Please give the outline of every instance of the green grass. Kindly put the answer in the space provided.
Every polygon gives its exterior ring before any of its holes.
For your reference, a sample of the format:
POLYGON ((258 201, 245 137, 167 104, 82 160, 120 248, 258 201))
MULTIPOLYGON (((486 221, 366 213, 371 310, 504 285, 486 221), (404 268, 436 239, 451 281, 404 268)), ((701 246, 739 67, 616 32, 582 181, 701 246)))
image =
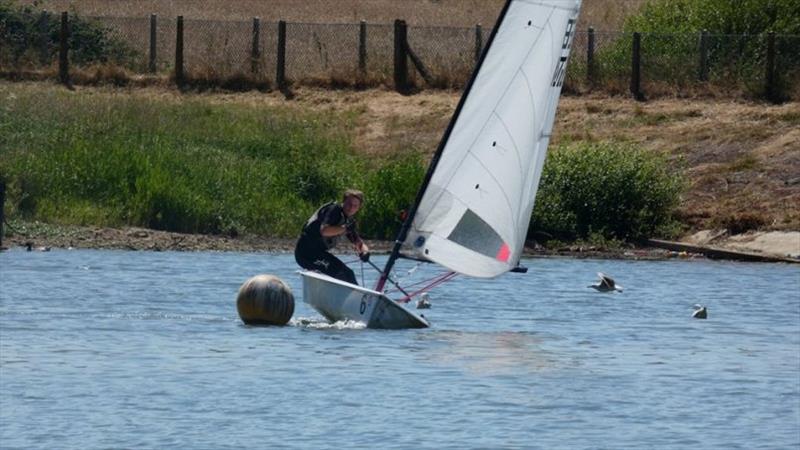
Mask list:
POLYGON ((273 108, 211 103, 207 98, 163 99, 134 95, 91 92, 74 93, 57 88, 19 88, 12 84, 0 85, 0 97, 4 100, 0 115, 0 173, 8 182, 7 214, 11 217, 70 225, 139 226, 171 231, 234 234, 249 232, 279 237, 293 237, 317 205, 340 197, 342 190, 351 186, 368 190, 364 228, 382 236, 386 234, 385 217, 395 216, 395 211, 381 211, 411 201, 423 169, 420 158, 395 166, 394 162, 365 162, 354 153, 350 139, 353 117, 349 112, 333 114, 300 113, 288 108, 273 108), (370 190, 386 184, 384 176, 401 185, 405 176, 417 177, 406 184, 414 189, 395 190, 393 199, 370 202, 370 190))

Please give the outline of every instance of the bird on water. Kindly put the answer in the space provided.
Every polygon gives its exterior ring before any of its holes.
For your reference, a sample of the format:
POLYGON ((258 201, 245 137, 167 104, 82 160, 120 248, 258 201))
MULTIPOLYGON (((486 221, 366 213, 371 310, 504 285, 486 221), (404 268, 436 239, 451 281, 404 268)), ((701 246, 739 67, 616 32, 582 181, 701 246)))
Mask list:
POLYGON ((417 301, 416 305, 417 309, 427 309, 431 307, 431 305, 429 299, 428 293, 422 293, 417 301))
POLYGON ((597 284, 587 286, 595 289, 600 292, 610 292, 617 291, 622 292, 624 288, 620 285, 616 284, 614 280, 610 277, 606 275, 601 272, 596 273, 600 279, 597 284))
POLYGON ((692 315, 693 318, 702 319, 707 319, 707 308, 704 306, 697 304, 695 305, 694 306, 695 310, 692 315))

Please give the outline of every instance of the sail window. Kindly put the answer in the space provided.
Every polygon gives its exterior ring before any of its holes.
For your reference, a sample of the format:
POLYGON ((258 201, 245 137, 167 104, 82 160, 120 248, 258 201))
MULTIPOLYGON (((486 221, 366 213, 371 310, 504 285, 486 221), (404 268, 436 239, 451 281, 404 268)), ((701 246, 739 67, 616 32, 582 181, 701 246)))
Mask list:
POLYGON ((503 261, 507 261, 509 254, 509 247, 495 231, 492 227, 471 210, 467 209, 457 224, 448 237, 449 240, 476 252, 503 261))

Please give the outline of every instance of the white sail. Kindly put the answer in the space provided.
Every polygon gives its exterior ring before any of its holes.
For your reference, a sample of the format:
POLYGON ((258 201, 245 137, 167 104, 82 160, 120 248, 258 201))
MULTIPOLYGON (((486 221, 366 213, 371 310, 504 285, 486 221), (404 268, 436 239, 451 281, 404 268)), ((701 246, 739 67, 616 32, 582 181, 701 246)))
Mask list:
POLYGON ((581 0, 511 0, 490 44, 441 152, 438 163, 419 204, 403 248, 405 254, 435 262, 457 272, 474 277, 493 277, 509 271, 517 265, 522 252, 553 124, 581 0))

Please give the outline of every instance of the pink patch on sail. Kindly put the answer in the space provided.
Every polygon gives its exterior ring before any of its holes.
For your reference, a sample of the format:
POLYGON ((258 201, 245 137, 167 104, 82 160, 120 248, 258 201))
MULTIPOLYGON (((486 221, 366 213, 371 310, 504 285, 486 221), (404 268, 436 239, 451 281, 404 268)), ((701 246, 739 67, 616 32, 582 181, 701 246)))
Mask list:
POLYGON ((510 250, 507 244, 503 243, 503 244, 498 252, 496 256, 496 259, 500 261, 507 262, 510 255, 510 250))

